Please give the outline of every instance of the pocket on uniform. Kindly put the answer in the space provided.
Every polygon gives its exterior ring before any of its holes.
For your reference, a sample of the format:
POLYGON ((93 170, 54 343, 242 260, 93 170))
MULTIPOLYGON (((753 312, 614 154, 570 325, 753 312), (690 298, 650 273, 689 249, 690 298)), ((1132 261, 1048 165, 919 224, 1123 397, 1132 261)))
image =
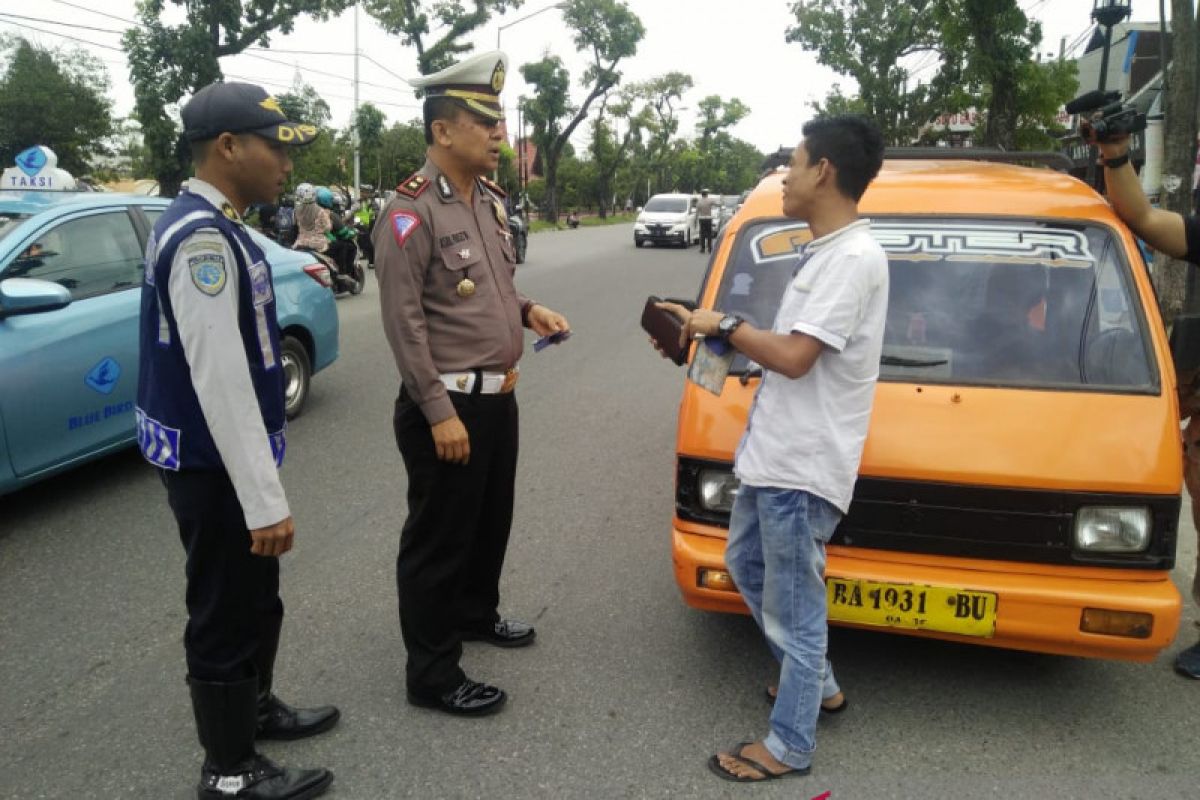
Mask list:
POLYGON ((465 241, 442 247, 441 254, 443 266, 453 272, 461 272, 478 263, 483 257, 482 245, 469 239, 465 241))

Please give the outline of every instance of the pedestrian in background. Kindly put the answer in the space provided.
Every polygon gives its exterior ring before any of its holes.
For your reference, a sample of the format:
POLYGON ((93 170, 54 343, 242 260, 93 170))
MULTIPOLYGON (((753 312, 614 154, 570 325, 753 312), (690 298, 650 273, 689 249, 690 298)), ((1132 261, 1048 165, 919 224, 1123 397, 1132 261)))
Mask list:
POLYGON ((714 231, 714 210, 716 203, 715 198, 711 197, 708 189, 703 189, 697 205, 697 213, 699 224, 700 253, 712 252, 712 247, 714 231))
POLYGON ((427 155, 425 166, 402 183, 375 228, 374 240, 384 328, 402 379, 393 419, 398 446, 408 475, 408 514, 401 535, 397 569, 400 626, 407 652, 406 683, 409 703, 462 716, 496 713, 507 699, 503 689, 468 679, 460 664, 463 640, 479 640, 501 647, 523 647, 535 641, 533 626, 499 616, 499 583, 511 525, 518 449, 517 364, 523 349, 523 326, 542 336, 569 330, 567 319, 517 292, 514 281, 516 258, 500 188, 483 177, 497 168, 502 140, 500 95, 507 65, 506 55, 498 51, 482 54, 412 83, 426 92, 423 109, 427 155))
POLYGON ((819 118, 803 126, 804 139, 793 153, 783 189, 783 214, 807 222, 814 238, 804 249, 771 330, 758 330, 735 315, 703 309, 691 312, 676 304, 662 303, 684 322, 683 342, 695 335, 719 336, 765 370, 736 456, 735 469, 740 485, 731 515, 725 558, 729 571, 781 667, 768 736, 711 756, 708 767, 721 778, 739 782, 758 782, 809 773, 816 745, 815 732, 819 711, 842 711, 846 703, 827 657, 827 611, 824 579, 825 546, 849 506, 866 435, 878 373, 888 298, 888 262, 883 250, 871 235, 869 221, 859 218, 857 203, 883 164, 883 139, 876 125, 859 116, 819 118))
POLYGON ((330 729, 340 717, 337 708, 294 709, 272 694, 273 673, 284 610, 278 591, 280 557, 294 546, 294 523, 278 473, 285 449, 285 409, 278 329, 270 266, 240 216, 251 203, 274 201, 292 168, 287 145, 309 144, 318 132, 314 126, 289 122, 274 99, 257 85, 217 82, 199 90, 180 112, 197 174, 157 221, 147 249, 140 324, 140 366, 136 415, 140 450, 161 475, 186 555, 188 620, 184 640, 190 690, 199 739, 205 753, 197 796, 204 798, 236 796, 261 800, 318 796, 333 782, 329 770, 282 769, 255 751, 255 739, 298 739, 330 729))

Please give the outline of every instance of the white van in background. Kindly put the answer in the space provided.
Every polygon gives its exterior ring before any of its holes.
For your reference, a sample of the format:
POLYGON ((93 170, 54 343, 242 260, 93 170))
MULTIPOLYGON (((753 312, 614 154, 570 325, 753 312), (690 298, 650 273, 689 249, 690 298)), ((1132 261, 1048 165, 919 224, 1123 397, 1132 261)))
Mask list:
POLYGON ((697 210, 699 195, 678 193, 654 194, 640 212, 634 226, 634 245, 640 247, 647 241, 657 244, 674 244, 688 247, 699 238, 697 210))

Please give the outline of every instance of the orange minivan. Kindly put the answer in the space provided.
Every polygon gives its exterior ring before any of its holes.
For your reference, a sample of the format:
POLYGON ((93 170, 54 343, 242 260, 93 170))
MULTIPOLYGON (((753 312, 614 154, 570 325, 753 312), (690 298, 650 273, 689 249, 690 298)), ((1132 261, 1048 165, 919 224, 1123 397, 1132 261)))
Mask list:
MULTIPOLYGON (((1135 240, 1098 193, 1062 171, 1004 163, 1018 156, 940 150, 891 153, 859 205, 890 262, 889 309, 874 408, 852 506, 828 546, 827 579, 830 623, 985 645, 1058 654, 1149 661, 1172 642, 1180 620, 1180 597, 1169 576, 1175 557, 1182 463, 1175 371, 1149 276, 1135 240)), ((730 510, 738 488, 731 464, 762 369, 738 354, 719 397, 686 380, 678 415, 676 500, 672 549, 675 577, 689 606, 716 611, 746 612, 722 560, 730 510)), ((781 216, 781 173, 765 177, 724 230, 701 287, 698 305, 740 315, 758 327, 769 328, 801 245, 810 238, 805 224, 781 216)))

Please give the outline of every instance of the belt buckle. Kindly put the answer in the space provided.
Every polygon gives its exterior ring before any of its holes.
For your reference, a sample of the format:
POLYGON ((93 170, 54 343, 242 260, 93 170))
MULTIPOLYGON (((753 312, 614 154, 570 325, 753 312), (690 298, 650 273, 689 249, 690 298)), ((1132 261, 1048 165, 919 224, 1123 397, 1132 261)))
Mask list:
POLYGON ((516 386, 519 376, 519 372, 517 368, 513 367, 504 372, 504 379, 499 393, 510 393, 516 386))
POLYGON ((456 380, 456 385, 459 391, 465 392, 467 391, 470 377, 469 375, 460 375, 456 380))

